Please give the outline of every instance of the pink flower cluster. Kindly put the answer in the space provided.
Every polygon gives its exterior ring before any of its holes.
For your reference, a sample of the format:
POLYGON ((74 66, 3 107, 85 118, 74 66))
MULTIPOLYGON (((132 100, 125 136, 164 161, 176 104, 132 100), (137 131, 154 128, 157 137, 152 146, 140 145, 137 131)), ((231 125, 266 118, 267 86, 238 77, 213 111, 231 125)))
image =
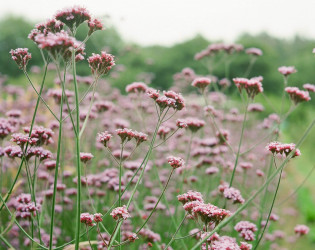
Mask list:
POLYGON ((88 226, 92 226, 91 227, 95 225, 93 222, 98 223, 103 221, 102 216, 104 216, 100 213, 95 213, 94 215, 87 213, 82 213, 80 216, 80 221, 88 226))
POLYGON ((203 203, 204 201, 201 193, 196 191, 189 190, 188 192, 181 195, 178 195, 177 197, 179 202, 180 201, 183 205, 189 202, 196 201, 202 202, 203 203))
POLYGON ((40 203, 38 202, 37 201, 35 206, 35 204, 31 199, 31 195, 22 193, 14 199, 12 201, 12 205, 16 210, 16 217, 18 218, 29 219, 33 216, 35 216, 37 211, 40 211, 41 207, 40 203))
POLYGON ((0 139, 4 139, 6 137, 11 133, 14 132, 14 128, 7 119, 1 118, 0 119, 0 139))
MULTIPOLYGON (((49 32, 54 33, 60 32, 63 28, 64 24, 61 22, 53 18, 53 19, 48 20, 44 23, 37 24, 35 27, 36 29, 31 32, 31 34, 35 35, 35 34, 40 32, 41 33, 47 35, 49 32)), ((30 38, 33 40, 34 40, 32 36, 32 35, 28 38, 30 38)))
POLYGON ((180 120, 182 123, 184 128, 186 123, 187 124, 187 128, 193 132, 196 132, 197 131, 205 125, 205 121, 201 120, 197 118, 188 117, 188 118, 180 120))
POLYGON ((32 57, 30 53, 28 52, 28 48, 17 48, 19 49, 11 50, 10 53, 12 58, 16 63, 18 65, 19 69, 26 70, 26 66, 28 62, 32 57))
POLYGON ((239 232, 241 237, 245 239, 247 241, 251 241, 255 240, 255 236, 254 232, 258 231, 256 225, 248 221, 241 221, 237 223, 234 228, 237 232, 239 232))
POLYGON ((57 13, 55 16, 56 20, 58 20, 62 22, 68 26, 73 32, 77 26, 78 27, 81 23, 82 23, 85 21, 89 21, 91 20, 91 16, 87 10, 83 7, 77 6, 75 6, 71 8, 66 8, 62 10, 57 12, 57 13))
POLYGON ((247 48, 245 52, 250 55, 258 56, 262 56, 263 54, 262 50, 257 48, 247 48))
POLYGON ((191 85, 200 89, 201 89, 202 93, 203 92, 205 88, 209 85, 210 85, 211 81, 211 79, 209 78, 203 77, 198 78, 194 79, 194 80, 191 85))
POLYGON ((308 234, 310 230, 309 227, 308 227, 305 225, 298 225, 294 228, 294 232, 298 235, 300 236, 308 234))
POLYGON ((249 79, 245 78, 233 78, 233 80, 235 84, 238 88, 240 92, 244 89, 246 90, 248 97, 253 99, 255 96, 263 91, 262 82, 261 84, 262 78, 260 77, 257 77, 249 79))
POLYGON ((303 85, 303 88, 307 90, 309 92, 315 92, 315 85, 313 84, 307 83, 303 85))
POLYGON ((89 36, 93 33, 98 30, 104 30, 103 24, 102 23, 99 19, 95 18, 96 19, 93 19, 89 21, 88 22, 89 31, 88 34, 89 36))
POLYGON ((291 74, 296 73, 297 71, 294 66, 282 66, 278 68, 278 70, 282 75, 287 76, 291 74))
POLYGON ((130 141, 131 139, 135 139, 138 146, 141 142, 147 141, 148 135, 141 132, 135 131, 132 130, 127 128, 122 128, 124 129, 117 129, 116 132, 117 134, 121 139, 123 143, 125 140, 130 141))
POLYGON ((160 96, 159 92, 156 90, 150 88, 147 92, 147 93, 150 98, 154 99, 162 111, 166 108, 172 108, 176 110, 182 110, 185 106, 185 102, 181 94, 177 93, 176 93, 173 91, 165 91, 163 92, 164 96, 160 96))
MULTIPOLYGON (((53 142, 52 138, 54 134, 54 133, 51 129, 42 127, 43 126, 34 126, 32 130, 30 135, 30 139, 37 139, 36 144, 38 146, 50 144, 53 142)), ((30 133, 30 127, 24 127, 23 129, 25 133, 30 133)))
POLYGON ((146 92, 148 88, 146 84, 142 82, 134 82, 126 86, 126 89, 125 89, 127 93, 142 93, 146 92))
POLYGON ((311 99, 309 95, 309 92, 307 91, 300 90, 299 88, 295 87, 286 87, 285 90, 289 95, 291 99, 294 103, 296 105, 301 102, 308 101, 311 99))
POLYGON ((238 245, 235 238, 234 238, 227 236, 224 236, 220 237, 211 244, 211 250, 241 250, 241 249, 238 245))
POLYGON ((182 119, 177 119, 176 122, 176 126, 179 128, 187 128, 188 127, 188 123, 187 125, 186 120, 182 119))
POLYGON ((100 76, 104 74, 107 74, 115 64, 114 56, 105 52, 106 51, 102 51, 101 54, 96 54, 92 53, 92 56, 89 57, 88 60, 89 65, 93 74, 99 77, 100 76))
POLYGON ((107 147, 107 143, 108 143, 112 136, 108 131, 106 131, 104 132, 98 133, 97 136, 97 141, 104 145, 106 147, 107 147))
POLYGON ((81 162, 86 163, 92 159, 94 157, 93 154, 90 153, 80 152, 80 158, 81 162))
POLYGON ((299 149, 296 149, 296 145, 294 143, 286 144, 284 144, 276 141, 269 143, 266 147, 266 149, 274 154, 278 154, 287 156, 293 151, 295 151, 294 155, 291 157, 293 158, 301 155, 301 153, 299 149))
POLYGON ((238 189, 231 187, 226 187, 223 192, 224 197, 229 200, 233 200, 233 203, 239 203, 243 204, 245 201, 241 194, 241 193, 238 189))
POLYGON ((121 219, 126 220, 126 219, 131 217, 125 205, 122 207, 118 207, 112 210, 113 211, 109 214, 116 220, 117 220, 121 219))
POLYGON ((243 46, 239 44, 227 44, 219 43, 215 43, 208 46, 208 47, 195 55, 195 60, 200 60, 205 57, 208 56, 214 55, 220 52, 221 51, 230 54, 234 52, 239 52, 244 50, 243 46))
POLYGON ((178 168, 183 167, 185 163, 185 162, 182 158, 178 157, 170 156, 167 158, 167 160, 171 167, 175 169, 178 168))
POLYGON ((28 143, 31 145, 36 145, 38 140, 38 138, 31 138, 27 135, 20 133, 15 133, 11 135, 12 137, 11 141, 16 143, 18 145, 23 149, 25 144, 28 143))

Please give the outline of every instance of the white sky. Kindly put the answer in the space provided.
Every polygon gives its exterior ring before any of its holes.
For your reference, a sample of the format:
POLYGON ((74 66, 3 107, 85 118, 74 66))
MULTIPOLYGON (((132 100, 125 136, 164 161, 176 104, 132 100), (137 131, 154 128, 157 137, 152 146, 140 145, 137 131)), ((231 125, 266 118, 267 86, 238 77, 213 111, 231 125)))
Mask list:
POLYGON ((84 0, 40 0, 1 0, 0 17, 10 13, 25 16, 37 22, 50 18, 57 10, 74 5, 85 6, 91 13, 99 17, 105 14, 110 15, 112 21, 124 38, 129 41, 133 41, 143 45, 159 44, 168 45, 190 38, 199 33, 211 40, 219 40, 232 41, 240 34, 245 31, 254 34, 264 31, 281 38, 290 38, 297 34, 311 38, 315 38, 315 0, 197 0, 84 0))

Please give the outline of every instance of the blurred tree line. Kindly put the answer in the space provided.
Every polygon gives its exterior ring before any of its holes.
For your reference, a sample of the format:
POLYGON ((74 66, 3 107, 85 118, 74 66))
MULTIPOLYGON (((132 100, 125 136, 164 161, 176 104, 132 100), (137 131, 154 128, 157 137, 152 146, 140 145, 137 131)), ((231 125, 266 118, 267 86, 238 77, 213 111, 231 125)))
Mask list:
MULTIPOLYGON (((103 49, 115 55, 117 65, 122 65, 119 68, 120 72, 117 77, 113 77, 113 82, 118 88, 122 89, 131 82, 146 79, 151 82, 152 86, 164 89, 170 87, 173 82, 173 75, 186 67, 191 67, 198 75, 207 74, 208 70, 203 62, 194 60, 194 55, 204 49, 210 44, 217 41, 209 41, 200 35, 190 40, 179 43, 169 47, 163 46, 152 46, 142 47, 136 44, 125 43, 120 36, 115 28, 111 27, 102 32, 96 32, 88 42, 86 53, 88 57, 93 53, 98 53, 103 49)), ((297 36, 293 39, 287 40, 276 38, 264 33, 254 36, 247 34, 241 35, 235 42, 241 44, 246 48, 255 47, 260 48, 263 52, 263 56, 259 57, 253 67, 250 76, 255 76, 262 75, 264 79, 263 83, 265 91, 276 93, 280 93, 283 80, 277 69, 280 66, 295 66, 299 73, 290 76, 290 84, 301 87, 305 83, 315 83, 313 79, 315 64, 315 60, 312 50, 315 46, 315 40, 306 39, 297 36)), ((0 21, 0 73, 13 77, 17 77, 22 73, 11 60, 9 50, 21 47, 28 47, 33 57, 29 65, 42 65, 42 61, 40 53, 32 41, 27 38, 30 31, 34 28, 34 24, 19 17, 6 17, 0 21)), ((245 52, 230 56, 230 65, 229 74, 230 78, 235 77, 242 77, 249 64, 250 58, 245 52)), ((225 78, 225 66, 224 61, 217 60, 214 74, 220 78, 225 78)), ((81 75, 87 75, 91 73, 86 61, 78 63, 78 73, 81 75)), ((78 39, 83 40, 87 32, 87 26, 81 25, 78 31, 78 39)))

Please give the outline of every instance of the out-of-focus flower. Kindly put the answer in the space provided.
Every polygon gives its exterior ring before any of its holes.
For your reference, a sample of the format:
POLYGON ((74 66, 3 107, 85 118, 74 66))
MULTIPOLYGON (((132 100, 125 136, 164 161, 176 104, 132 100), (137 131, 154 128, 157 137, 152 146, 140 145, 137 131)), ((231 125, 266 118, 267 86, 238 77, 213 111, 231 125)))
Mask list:
POLYGON ((26 70, 26 68, 28 61, 32 58, 31 53, 28 52, 28 48, 18 48, 14 50, 12 49, 10 52, 12 58, 16 63, 18 65, 19 69, 26 70))
POLYGON ((289 95, 291 99, 294 103, 296 105, 301 102, 312 100, 311 99, 308 91, 304 91, 299 89, 296 87, 286 87, 285 90, 289 95))

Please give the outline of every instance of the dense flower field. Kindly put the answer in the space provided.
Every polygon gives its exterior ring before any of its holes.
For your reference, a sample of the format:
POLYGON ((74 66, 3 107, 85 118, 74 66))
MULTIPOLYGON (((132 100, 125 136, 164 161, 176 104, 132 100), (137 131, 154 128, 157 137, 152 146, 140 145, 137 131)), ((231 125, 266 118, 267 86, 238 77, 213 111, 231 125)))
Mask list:
MULTIPOLYGON (((279 107, 273 107, 274 112, 260 120, 258 113, 264 110, 263 105, 254 102, 257 95, 263 95, 263 76, 248 78, 253 64, 264 53, 258 48, 245 48, 239 44, 212 44, 201 52, 196 51, 195 59, 209 67, 209 75, 201 76, 188 67, 175 74, 173 87, 168 90, 157 90, 142 82, 134 82, 127 85, 125 95, 110 84, 112 71, 119 75, 119 65, 115 65, 116 57, 103 50, 87 56, 84 51, 87 41, 94 32, 103 32, 103 24, 82 7, 72 7, 58 12, 52 19, 37 25, 30 33, 29 38, 36 43, 43 56, 43 66, 35 73, 43 78, 37 84, 28 73, 27 65, 32 55, 27 48, 11 49, 12 59, 23 72, 32 90, 25 92, 20 88, 10 85, 5 87, 5 97, 1 102, 0 134, 1 144, 0 151, 1 165, 0 190, 1 248, 32 249, 206 249, 216 250, 281 249, 285 241, 293 245, 309 232, 309 228, 302 222, 289 230, 290 234, 285 234, 286 218, 273 210, 285 168, 289 168, 295 157, 304 157, 298 148, 314 126, 315 120, 311 123, 306 131, 299 131, 301 139, 295 143, 282 141, 280 126, 295 109, 297 105, 306 105, 315 89, 315 85, 305 84, 303 90, 290 85, 289 76, 297 72, 293 66, 277 69, 284 79, 282 100, 279 107), (227 60, 241 53, 247 53, 250 58, 248 66, 237 78, 218 78, 211 74, 217 60, 227 60), (87 60, 91 69, 91 76, 79 76, 76 72, 76 64, 83 60, 87 60), (90 27, 84 41, 76 41, 76 31, 81 24, 90 27), (54 88, 47 88, 46 74, 55 74, 54 88), (285 105, 288 98, 292 101, 289 107, 285 105), (231 92, 232 84, 237 87, 231 92)), ((288 205, 285 209, 294 214, 288 205)))

